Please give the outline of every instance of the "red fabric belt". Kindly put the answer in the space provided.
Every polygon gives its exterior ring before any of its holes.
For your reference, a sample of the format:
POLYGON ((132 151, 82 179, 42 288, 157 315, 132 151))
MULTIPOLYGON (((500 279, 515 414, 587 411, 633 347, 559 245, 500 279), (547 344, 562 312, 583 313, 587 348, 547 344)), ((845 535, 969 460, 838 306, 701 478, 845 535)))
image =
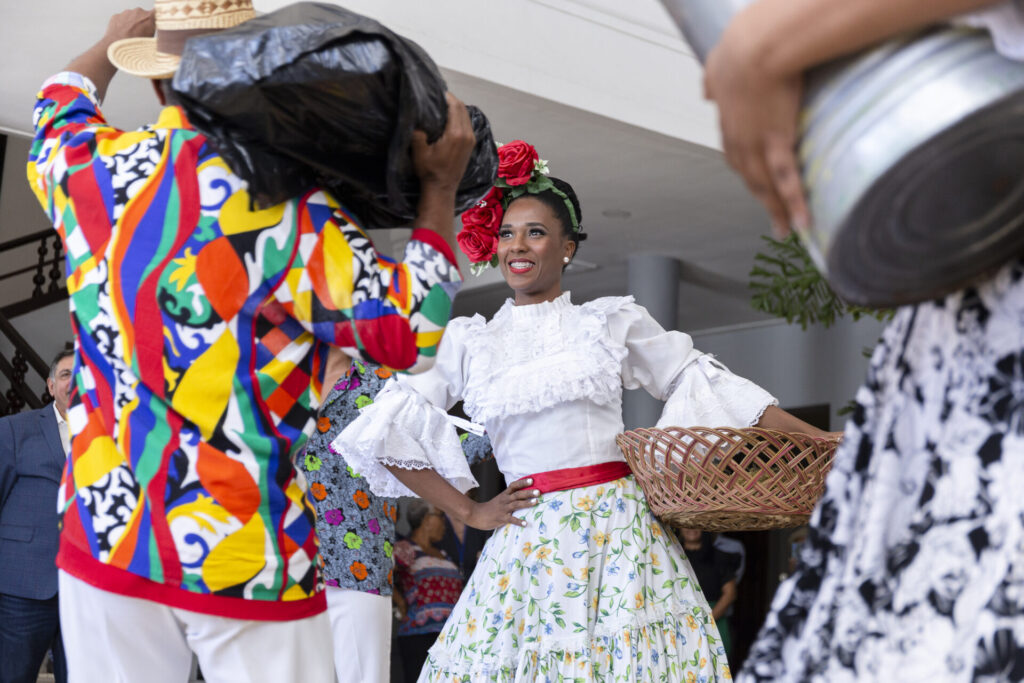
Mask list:
POLYGON ((566 490, 610 482, 632 474, 628 464, 622 461, 600 463, 596 465, 555 470, 529 475, 533 480, 531 488, 538 489, 541 493, 545 493, 566 490))

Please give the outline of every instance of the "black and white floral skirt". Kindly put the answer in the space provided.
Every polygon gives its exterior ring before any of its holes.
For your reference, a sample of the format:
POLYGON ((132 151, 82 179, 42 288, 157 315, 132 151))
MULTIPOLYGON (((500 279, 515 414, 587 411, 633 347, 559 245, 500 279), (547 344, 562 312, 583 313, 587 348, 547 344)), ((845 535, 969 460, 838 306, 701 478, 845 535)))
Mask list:
POLYGON ((824 495, 815 513, 797 572, 781 586, 740 678, 743 683, 758 681, 1003 681, 1024 679, 1024 264, 1018 261, 1001 269, 993 278, 938 301, 900 309, 877 347, 824 495))

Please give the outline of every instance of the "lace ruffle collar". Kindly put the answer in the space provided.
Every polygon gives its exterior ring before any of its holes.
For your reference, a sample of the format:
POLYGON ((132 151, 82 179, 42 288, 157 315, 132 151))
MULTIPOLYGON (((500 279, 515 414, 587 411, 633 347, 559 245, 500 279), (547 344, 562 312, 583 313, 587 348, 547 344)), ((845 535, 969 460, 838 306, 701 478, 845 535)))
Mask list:
POLYGON ((545 317, 551 314, 574 308, 571 299, 571 291, 565 291, 553 300, 533 304, 521 305, 515 305, 513 298, 508 298, 492 319, 492 323, 499 323, 507 319, 515 321, 537 319, 545 317))
POLYGON ((611 339, 606 316, 632 299, 601 300, 578 306, 572 304, 570 292, 565 292, 554 300, 530 305, 516 306, 509 299, 488 323, 479 320, 467 330, 466 347, 469 358, 469 373, 464 397, 467 412, 478 422, 543 410, 558 404, 583 399, 605 406, 621 397, 621 363, 627 354, 626 347, 611 339))

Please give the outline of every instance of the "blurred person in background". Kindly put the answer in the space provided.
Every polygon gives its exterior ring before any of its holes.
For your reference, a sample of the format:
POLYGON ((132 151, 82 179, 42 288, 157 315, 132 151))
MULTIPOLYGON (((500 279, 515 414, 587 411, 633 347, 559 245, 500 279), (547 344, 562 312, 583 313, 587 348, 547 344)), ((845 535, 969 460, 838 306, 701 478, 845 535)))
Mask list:
POLYGON ((396 584, 400 589, 402 598, 398 603, 401 617, 397 641, 407 683, 417 680, 430 648, 436 640, 464 587, 464 580, 459 567, 437 544, 446 536, 445 514, 422 499, 412 499, 407 506, 407 517, 411 530, 408 538, 399 540, 395 547, 396 584))
POLYGON ((679 533, 686 556, 694 571, 701 590, 712 609, 711 614, 717 625, 727 657, 731 656, 732 640, 731 628, 728 614, 738 595, 739 572, 740 558, 738 554, 725 552, 715 545, 715 534, 695 529, 683 528, 679 533))

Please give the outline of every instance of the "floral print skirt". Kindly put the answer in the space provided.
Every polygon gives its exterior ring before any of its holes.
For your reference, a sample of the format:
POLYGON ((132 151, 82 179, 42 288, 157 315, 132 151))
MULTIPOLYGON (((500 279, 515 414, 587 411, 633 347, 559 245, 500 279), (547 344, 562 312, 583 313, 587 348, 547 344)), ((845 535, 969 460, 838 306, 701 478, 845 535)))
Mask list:
POLYGON ((526 527, 506 525, 487 541, 473 575, 433 648, 419 680, 467 683, 485 681, 664 681, 692 683, 729 680, 730 674, 719 634, 678 540, 653 517, 633 476, 612 482, 542 495, 536 507, 519 513, 528 522, 526 527))

